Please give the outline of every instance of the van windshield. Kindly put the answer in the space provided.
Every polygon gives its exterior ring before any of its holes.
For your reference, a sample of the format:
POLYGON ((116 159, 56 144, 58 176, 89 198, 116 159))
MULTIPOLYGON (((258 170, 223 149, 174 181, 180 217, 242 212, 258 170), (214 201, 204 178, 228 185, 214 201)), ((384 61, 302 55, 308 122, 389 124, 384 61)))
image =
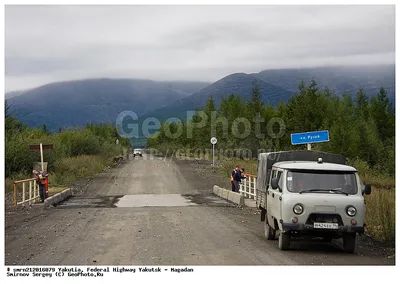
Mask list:
POLYGON ((348 194, 352 195, 357 194, 357 186, 356 177, 354 172, 330 171, 312 171, 296 170, 292 170, 287 173, 286 183, 288 191, 293 192, 303 192, 326 193, 339 193, 348 194))

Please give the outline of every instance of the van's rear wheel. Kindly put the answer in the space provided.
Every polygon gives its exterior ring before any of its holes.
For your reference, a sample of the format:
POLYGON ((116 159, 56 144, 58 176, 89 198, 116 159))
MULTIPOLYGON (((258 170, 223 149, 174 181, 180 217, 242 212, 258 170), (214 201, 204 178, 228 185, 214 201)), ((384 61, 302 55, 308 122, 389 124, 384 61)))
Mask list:
POLYGON ((356 233, 350 233, 343 235, 343 247, 345 252, 350 253, 354 253, 356 242, 356 233))
POLYGON ((279 235, 279 240, 278 245, 281 250, 286 250, 290 249, 290 233, 288 232, 283 232, 281 231, 279 235))
POLYGON ((268 223, 267 220, 264 223, 264 230, 265 236, 267 239, 268 240, 274 240, 275 238, 276 230, 271 227, 268 223))

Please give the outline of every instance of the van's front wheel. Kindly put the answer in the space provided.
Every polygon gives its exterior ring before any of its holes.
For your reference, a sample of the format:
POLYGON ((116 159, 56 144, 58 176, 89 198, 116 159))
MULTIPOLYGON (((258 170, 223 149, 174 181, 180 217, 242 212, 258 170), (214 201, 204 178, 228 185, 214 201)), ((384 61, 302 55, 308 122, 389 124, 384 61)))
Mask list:
POLYGON ((281 250, 286 250, 290 249, 290 233, 288 232, 283 232, 281 231, 279 235, 279 241, 278 245, 281 250))
POLYGON ((274 240, 275 238, 276 231, 268 224, 267 219, 264 223, 264 230, 265 236, 267 239, 268 240, 274 240))
POLYGON ((350 233, 343 235, 343 247, 345 252, 350 253, 354 253, 356 242, 356 233, 350 233))

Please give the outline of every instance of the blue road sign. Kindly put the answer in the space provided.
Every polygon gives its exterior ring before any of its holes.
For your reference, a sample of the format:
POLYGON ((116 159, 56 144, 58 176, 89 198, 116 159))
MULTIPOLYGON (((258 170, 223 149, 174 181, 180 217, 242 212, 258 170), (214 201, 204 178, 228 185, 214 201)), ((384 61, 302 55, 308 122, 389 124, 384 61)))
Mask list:
POLYGON ((301 133, 297 133, 291 134, 291 141, 292 145, 295 145, 313 143, 325 142, 329 141, 329 132, 326 130, 322 131, 309 132, 301 133))

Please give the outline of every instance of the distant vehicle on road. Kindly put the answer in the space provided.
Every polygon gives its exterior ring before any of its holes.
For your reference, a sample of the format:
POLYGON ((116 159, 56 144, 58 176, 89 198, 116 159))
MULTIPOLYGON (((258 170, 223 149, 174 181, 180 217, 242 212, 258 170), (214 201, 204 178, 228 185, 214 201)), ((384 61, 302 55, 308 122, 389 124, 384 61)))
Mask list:
POLYGON ((371 185, 363 184, 355 168, 345 165, 345 156, 315 151, 285 151, 281 152, 261 153, 258 158, 257 181, 257 205, 261 211, 261 219, 264 223, 265 237, 269 240, 275 239, 275 234, 279 231, 279 240, 278 245, 281 250, 289 250, 291 239, 300 236, 319 237, 327 241, 342 238, 344 251, 354 253, 357 233, 364 233, 365 202, 363 194, 371 194, 371 185))
POLYGON ((134 149, 133 153, 134 157, 138 156, 142 157, 143 153, 143 150, 141 149, 134 149))

